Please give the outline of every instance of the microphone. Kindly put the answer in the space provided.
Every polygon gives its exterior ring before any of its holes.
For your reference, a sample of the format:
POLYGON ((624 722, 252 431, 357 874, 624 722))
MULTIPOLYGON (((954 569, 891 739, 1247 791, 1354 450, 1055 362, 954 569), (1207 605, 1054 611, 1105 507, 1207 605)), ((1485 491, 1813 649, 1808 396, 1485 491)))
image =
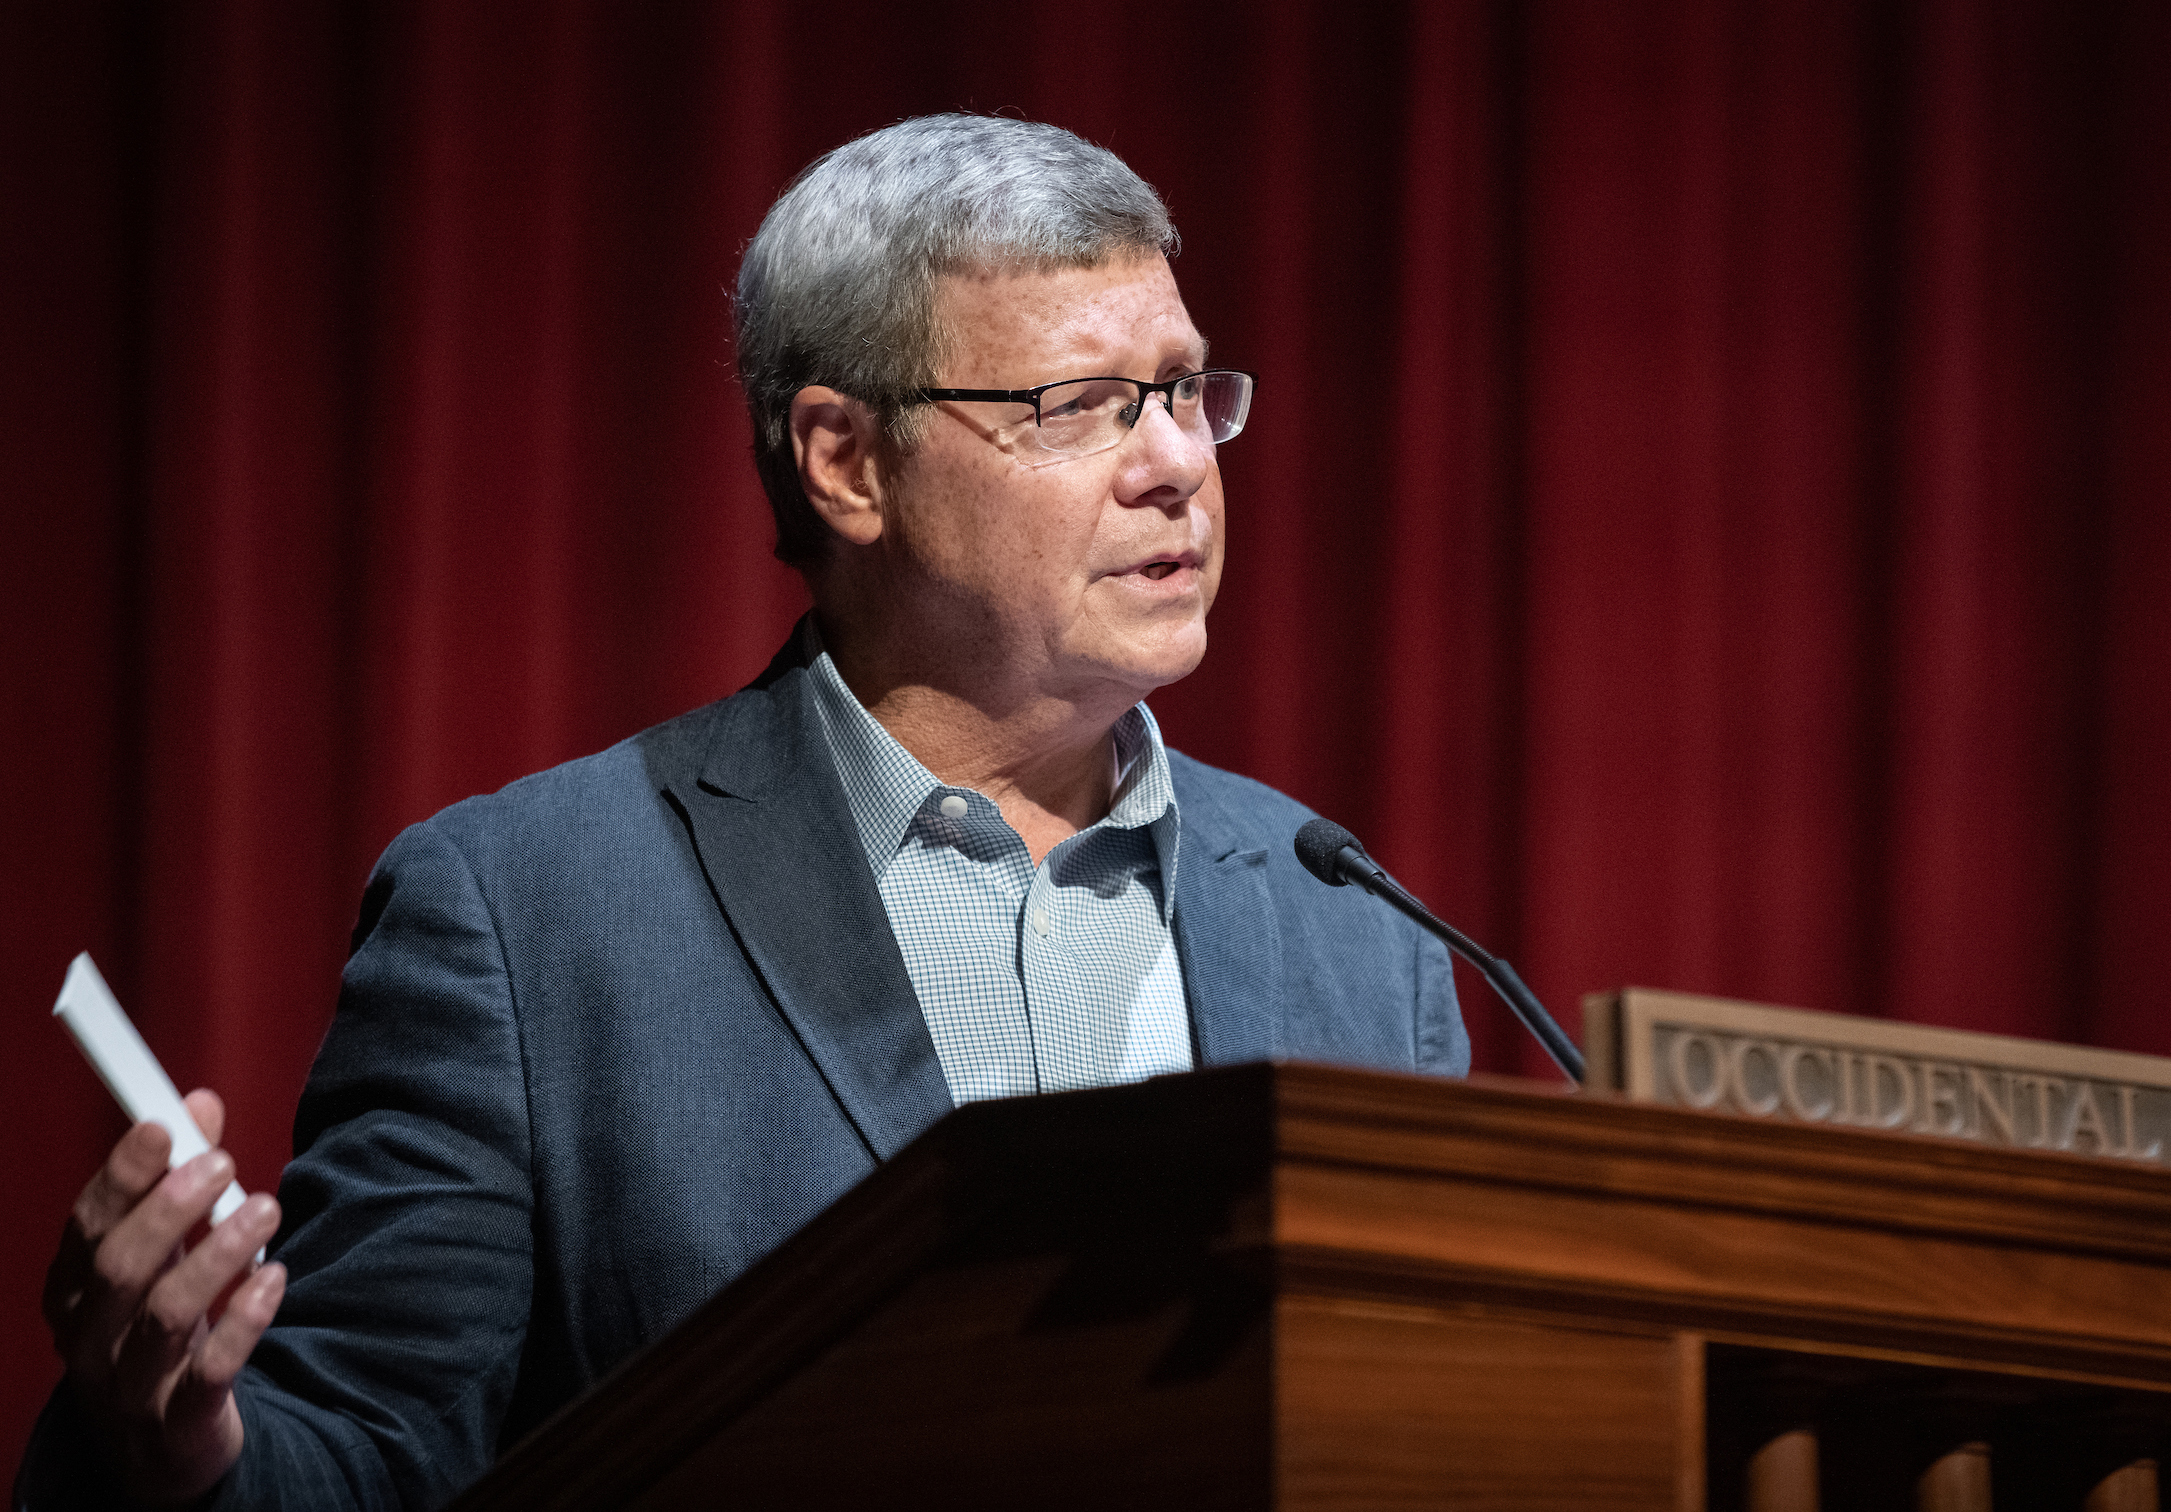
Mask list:
POLYGON ((1373 861, 1353 834, 1328 820, 1317 817, 1300 828, 1293 841, 1297 857, 1310 873, 1329 886, 1359 885, 1369 894, 1380 897, 1440 939, 1477 969, 1568 1077, 1580 1086, 1586 1077, 1584 1057, 1504 959, 1494 956, 1436 916, 1373 861))

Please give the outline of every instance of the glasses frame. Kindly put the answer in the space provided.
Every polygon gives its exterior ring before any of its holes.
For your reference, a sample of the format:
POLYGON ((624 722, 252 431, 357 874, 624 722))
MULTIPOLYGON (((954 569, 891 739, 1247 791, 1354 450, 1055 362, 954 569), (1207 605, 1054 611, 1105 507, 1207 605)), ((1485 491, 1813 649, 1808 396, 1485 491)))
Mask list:
POLYGON ((959 401, 976 402, 1002 402, 1032 405, 1035 428, 1043 428, 1041 398, 1048 390, 1080 383, 1115 382, 1131 384, 1139 393, 1134 406, 1128 407, 1127 429, 1135 429, 1151 395, 1163 395, 1165 412, 1173 416, 1173 389, 1180 384, 1219 374, 1235 374, 1248 379, 1255 394, 1258 381, 1257 373, 1236 369, 1210 369, 1187 373, 1158 383, 1109 374, 1066 379, 1018 390, 943 388, 921 388, 916 395, 921 402, 959 401))

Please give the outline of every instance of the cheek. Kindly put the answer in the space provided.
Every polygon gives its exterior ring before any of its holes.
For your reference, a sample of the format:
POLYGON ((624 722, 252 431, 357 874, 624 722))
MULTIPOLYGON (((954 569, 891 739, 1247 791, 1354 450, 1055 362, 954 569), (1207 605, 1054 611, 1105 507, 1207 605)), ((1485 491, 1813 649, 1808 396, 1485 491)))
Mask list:
POLYGON ((1215 599, 1226 559, 1226 523, 1219 477, 1217 473, 1208 480, 1195 502, 1205 516, 1207 541, 1204 566, 1200 576, 1201 612, 1209 611, 1215 599))
POLYGON ((1001 480, 993 477, 979 459, 943 458, 938 465, 925 465, 916 471, 899 515, 912 553, 942 577, 958 576, 960 567, 997 556, 1011 544, 1007 538, 1015 523, 1015 512, 1006 508, 1001 480))
POLYGON ((1195 504, 1205 516, 1207 533, 1214 572, 1218 575, 1226 543, 1226 520, 1223 496, 1219 477, 1217 473, 1210 477, 1195 499, 1195 504))
POLYGON ((1035 487, 1030 479, 1021 484, 1015 481, 991 499, 1001 518, 990 530, 991 538, 1001 540, 1003 549, 996 569, 1008 575, 1016 593, 1043 595, 1078 574, 1093 556, 1101 524, 1096 511, 1080 510, 1063 490, 1035 487))
POLYGON ((1069 579, 1087 576, 1091 564, 1123 556, 1127 534, 1121 511, 1109 506, 1105 477, 1077 467, 1066 477, 1058 467, 1030 475, 1011 495, 1011 507, 1017 511, 1020 535, 1042 579, 1069 579))
POLYGON ((1062 469, 1022 469, 989 448, 988 458, 923 477, 916 499, 914 534, 923 558, 936 574, 991 600, 1043 604, 1061 595, 1093 557, 1102 514, 1085 499, 1076 479, 1058 476, 1062 469))

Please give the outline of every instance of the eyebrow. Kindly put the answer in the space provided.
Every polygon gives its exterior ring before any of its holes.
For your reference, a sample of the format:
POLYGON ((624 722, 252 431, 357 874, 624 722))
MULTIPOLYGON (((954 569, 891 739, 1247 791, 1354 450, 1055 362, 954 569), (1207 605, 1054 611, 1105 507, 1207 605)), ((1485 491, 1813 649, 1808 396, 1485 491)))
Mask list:
POLYGON ((1210 366, 1210 343, 1204 335, 1200 334, 1197 339, 1196 352, 1195 370, 1203 371, 1210 366))

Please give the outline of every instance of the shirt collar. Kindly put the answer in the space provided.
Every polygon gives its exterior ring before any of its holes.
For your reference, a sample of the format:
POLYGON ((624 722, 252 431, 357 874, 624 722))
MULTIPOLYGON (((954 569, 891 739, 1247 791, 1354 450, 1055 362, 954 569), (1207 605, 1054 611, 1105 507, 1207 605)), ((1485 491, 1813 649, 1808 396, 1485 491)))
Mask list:
POLYGON ((1118 777, 1115 800, 1107 817, 1094 827, 1146 828, 1154 847, 1160 872, 1163 922, 1172 922, 1181 822, 1165 746, 1157 722, 1143 701, 1125 712, 1114 727, 1113 735, 1118 777))
MULTIPOLYGON (((816 707, 873 875, 880 880, 931 794, 948 789, 863 707, 840 676, 809 615, 805 631, 816 707)), ((1142 702, 1121 715, 1111 732, 1118 782, 1109 814, 1083 834, 1102 828, 1147 829, 1160 869, 1164 919, 1171 917, 1181 824, 1167 754, 1157 722, 1142 702)))

